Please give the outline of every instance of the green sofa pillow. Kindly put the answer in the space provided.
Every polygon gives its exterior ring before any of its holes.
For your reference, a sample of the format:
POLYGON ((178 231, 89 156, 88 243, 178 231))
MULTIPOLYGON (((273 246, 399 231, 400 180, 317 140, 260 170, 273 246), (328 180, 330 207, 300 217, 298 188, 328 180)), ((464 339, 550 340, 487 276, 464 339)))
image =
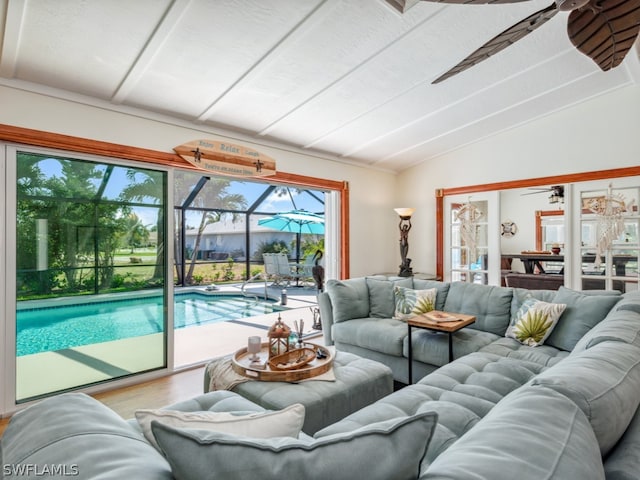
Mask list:
POLYGON ((546 341, 546 344, 566 351, 571 351, 580 339, 584 335, 603 319, 613 307, 622 297, 618 294, 595 295, 590 293, 575 291, 561 286, 554 297, 553 303, 566 303, 567 307, 558 323, 546 341))
POLYGON ((331 435, 318 439, 295 439, 284 437, 265 439, 242 437, 216 432, 186 429, 177 429, 152 421, 153 433, 171 466, 176 480, 244 480, 248 479, 271 480, 300 479, 351 480, 359 479, 376 480, 415 480, 419 475, 421 462, 437 423, 437 413, 427 412, 413 416, 396 418, 383 422, 375 423, 347 433, 331 435))
POLYGON ((521 343, 533 347, 542 345, 552 332, 559 319, 566 308, 566 304, 557 304, 545 302, 532 298, 525 300, 519 309, 512 318, 505 336, 516 339, 521 343))
POLYGON ((427 280, 415 278, 413 280, 413 288, 415 289, 424 290, 432 288, 436 288, 437 291, 436 298, 435 310, 444 310, 444 306, 446 301, 449 290, 451 284, 448 282, 444 282, 433 280, 427 280))
POLYGON ((354 278, 342 281, 331 279, 326 282, 326 290, 330 298, 333 309, 333 321, 336 323, 356 318, 368 318, 370 310, 368 289, 365 278, 354 278))
POLYGON ((402 320, 406 320, 420 314, 430 312, 435 308, 437 289, 433 288, 424 290, 416 290, 399 286, 394 286, 395 310, 393 318, 402 320))

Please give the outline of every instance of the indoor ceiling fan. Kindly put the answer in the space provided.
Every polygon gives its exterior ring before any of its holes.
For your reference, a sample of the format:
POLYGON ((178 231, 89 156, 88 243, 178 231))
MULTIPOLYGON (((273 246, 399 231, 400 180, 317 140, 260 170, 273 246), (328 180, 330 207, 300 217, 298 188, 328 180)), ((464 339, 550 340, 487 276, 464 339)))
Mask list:
POLYGON ((535 187, 528 189, 533 191, 528 193, 524 193, 521 195, 530 195, 542 193, 546 192, 550 192, 549 203, 564 203, 564 186, 560 185, 557 185, 546 188, 545 187, 539 188, 535 187))
MULTIPOLYGON (((459 63, 431 83, 439 83, 485 60, 519 40, 545 23, 561 11, 570 11, 567 28, 569 39, 578 50, 592 59, 604 72, 620 64, 633 44, 640 30, 640 0, 556 0, 553 4, 533 14, 512 26, 490 40, 459 63)), ((493 4, 516 3, 528 0, 385 0, 402 13, 421 1, 430 1, 438 3, 465 4, 493 4)))

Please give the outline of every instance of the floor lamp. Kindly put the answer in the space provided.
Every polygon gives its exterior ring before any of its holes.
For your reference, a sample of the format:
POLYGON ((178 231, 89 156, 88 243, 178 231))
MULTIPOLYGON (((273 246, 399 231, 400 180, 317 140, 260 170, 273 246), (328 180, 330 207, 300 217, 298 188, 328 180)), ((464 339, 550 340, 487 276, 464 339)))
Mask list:
POLYGON ((413 275, 412 268, 410 267, 411 259, 407 258, 408 248, 409 248, 408 241, 408 234, 411 227, 411 217, 415 210, 414 208, 394 208, 395 212, 399 215, 400 219, 399 225, 400 235, 400 247, 401 261, 400 270, 398 275, 402 277, 409 277, 413 275))

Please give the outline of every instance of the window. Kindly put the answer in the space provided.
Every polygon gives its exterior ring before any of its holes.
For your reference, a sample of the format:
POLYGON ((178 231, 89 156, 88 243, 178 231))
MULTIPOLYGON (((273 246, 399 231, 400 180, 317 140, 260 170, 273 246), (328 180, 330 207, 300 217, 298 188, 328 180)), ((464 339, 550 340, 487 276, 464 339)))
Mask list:
POLYGON ((15 150, 14 154, 16 203, 15 219, 15 296, 16 400, 20 402, 52 393, 159 368, 166 367, 166 261, 164 245, 165 233, 167 181, 165 172, 86 160, 59 155, 15 150))

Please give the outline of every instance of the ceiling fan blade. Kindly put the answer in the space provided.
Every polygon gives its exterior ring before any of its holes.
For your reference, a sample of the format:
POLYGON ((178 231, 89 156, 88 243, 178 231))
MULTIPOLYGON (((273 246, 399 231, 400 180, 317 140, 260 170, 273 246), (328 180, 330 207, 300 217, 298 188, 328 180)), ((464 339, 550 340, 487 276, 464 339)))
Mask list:
POLYGON ((552 5, 535 13, 519 22, 501 33, 492 39, 445 73, 431 83, 435 84, 439 83, 487 59, 491 56, 506 48, 541 26, 557 14, 559 10, 557 5, 554 2, 552 5))
MULTIPOLYGON (((435 3, 462 4, 495 4, 518 3, 530 0, 423 0, 435 3)), ((401 13, 404 13, 417 4, 421 0, 387 0, 385 1, 401 13)))
POLYGON ((569 38, 579 51, 591 58, 604 71, 610 70, 621 63, 634 43, 640 30, 640 0, 591 0, 587 5, 571 12, 567 27, 569 38))

